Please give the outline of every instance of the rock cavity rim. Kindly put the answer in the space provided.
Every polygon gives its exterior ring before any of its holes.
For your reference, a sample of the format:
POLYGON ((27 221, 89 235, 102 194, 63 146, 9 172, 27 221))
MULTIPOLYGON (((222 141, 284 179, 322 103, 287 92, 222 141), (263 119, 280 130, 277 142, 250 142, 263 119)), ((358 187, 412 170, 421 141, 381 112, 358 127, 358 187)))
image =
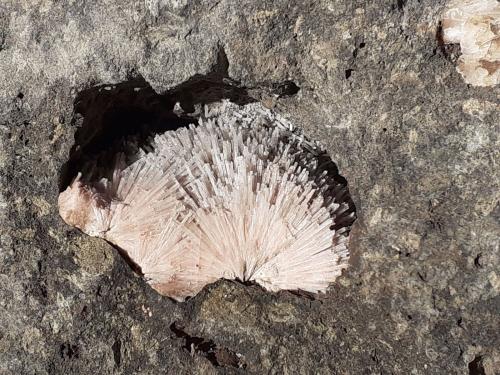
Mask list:
POLYGON ((89 235, 103 238, 122 249, 139 268, 150 285, 160 293, 180 301, 196 294, 206 285, 222 278, 256 282, 268 290, 302 290, 310 292, 325 292, 348 265, 349 252, 347 246, 349 230, 355 218, 355 212, 346 185, 339 182, 331 172, 319 145, 305 140, 298 130, 280 116, 255 103, 240 107, 226 101, 211 109, 206 109, 198 124, 157 135, 147 148, 138 150, 132 159, 121 152, 116 155, 112 175, 94 179, 95 171, 80 173, 59 197, 59 213, 66 222, 89 235))

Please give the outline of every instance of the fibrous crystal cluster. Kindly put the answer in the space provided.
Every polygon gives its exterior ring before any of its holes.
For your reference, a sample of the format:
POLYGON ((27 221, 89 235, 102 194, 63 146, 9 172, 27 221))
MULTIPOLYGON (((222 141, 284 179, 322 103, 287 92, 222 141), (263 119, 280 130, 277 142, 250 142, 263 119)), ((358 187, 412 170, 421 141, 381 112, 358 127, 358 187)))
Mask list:
POLYGON ((199 121, 198 125, 157 135, 150 149, 138 151, 135 160, 127 165, 123 154, 117 157, 112 176, 93 183, 80 174, 59 197, 60 214, 66 222, 93 236, 102 237, 125 251, 151 285, 162 294, 181 300, 198 292, 207 284, 222 278, 256 282, 268 290, 299 289, 312 292, 325 291, 347 265, 348 255, 346 230, 353 220, 354 213, 346 202, 347 194, 345 186, 338 184, 322 165, 315 146, 296 137, 275 118, 256 116, 255 104, 248 109, 227 111, 199 121))
POLYGON ((444 43, 456 43, 460 44, 462 54, 459 59, 457 69, 464 78, 467 83, 478 86, 492 86, 500 83, 500 2, 496 0, 450 0, 442 20, 443 39, 444 43))

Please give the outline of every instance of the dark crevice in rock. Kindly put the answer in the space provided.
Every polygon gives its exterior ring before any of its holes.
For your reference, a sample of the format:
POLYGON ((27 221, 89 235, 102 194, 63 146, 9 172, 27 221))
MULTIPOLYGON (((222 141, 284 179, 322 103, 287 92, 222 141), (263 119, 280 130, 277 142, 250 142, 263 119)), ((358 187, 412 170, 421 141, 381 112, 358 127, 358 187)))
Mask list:
POLYGON ((184 328, 179 326, 175 322, 170 325, 170 330, 174 333, 177 338, 182 338, 184 341, 183 349, 192 354, 198 354, 208 359, 215 367, 224 367, 245 368, 246 364, 242 361, 242 356, 235 352, 223 347, 218 347, 212 340, 208 340, 201 337, 192 336, 185 331, 184 328))
POLYGON ((363 49, 366 45, 367 44, 363 41, 362 41, 358 43, 359 39, 358 37, 357 40, 355 44, 355 47, 352 54, 354 60, 355 59, 356 59, 361 49, 363 49))
POLYGON ((189 114, 195 112, 197 106, 201 106, 219 101, 223 99, 227 99, 239 105, 245 105, 256 100, 250 96, 245 88, 238 87, 237 83, 227 78, 223 78, 218 73, 205 76, 196 75, 168 92, 164 96, 174 99, 175 102, 179 102, 183 110, 189 114))
POLYGON ((221 45, 220 44, 217 53, 217 60, 215 65, 213 69, 214 73, 219 74, 223 77, 228 78, 229 76, 228 72, 229 70, 229 61, 227 55, 223 46, 221 45))
POLYGON ((7 36, 9 21, 9 17, 7 12, 5 8, 4 10, 0 4, 0 52, 6 49, 6 44, 7 36))
POLYGON ((299 289, 297 290, 284 291, 301 298, 304 298, 310 301, 316 300, 317 294, 299 289))
POLYGON ((290 97, 295 95, 300 91, 300 87, 294 82, 290 80, 288 80, 281 83, 274 85, 275 86, 273 90, 274 94, 278 96, 279 98, 290 97))
POLYGON ((118 339, 116 339, 112 346, 113 356, 116 368, 120 367, 121 363, 121 347, 122 345, 120 340, 118 339))
POLYGON ((79 356, 79 347, 76 345, 68 343, 64 343, 60 345, 59 350, 59 354, 62 359, 69 360, 80 357, 79 356))
POLYGON ((485 370, 482 361, 482 356, 476 356, 473 361, 471 361, 468 365, 469 375, 485 375, 485 370))
POLYGON ((482 253, 479 253, 474 259, 474 266, 477 268, 482 268, 483 266, 481 262, 482 253))
POLYGON ((437 46, 434 50, 434 55, 438 54, 438 52, 447 60, 455 64, 457 61, 461 53, 461 49, 460 44, 448 44, 444 42, 443 35, 442 23, 439 22, 436 32, 435 37, 437 41, 437 46))
POLYGON ((6 40, 5 34, 3 34, 0 30, 0 52, 4 50, 5 48, 5 38, 6 40))
POLYGON ((392 11, 393 10, 403 11, 407 1, 405 0, 396 0, 391 7, 392 11))

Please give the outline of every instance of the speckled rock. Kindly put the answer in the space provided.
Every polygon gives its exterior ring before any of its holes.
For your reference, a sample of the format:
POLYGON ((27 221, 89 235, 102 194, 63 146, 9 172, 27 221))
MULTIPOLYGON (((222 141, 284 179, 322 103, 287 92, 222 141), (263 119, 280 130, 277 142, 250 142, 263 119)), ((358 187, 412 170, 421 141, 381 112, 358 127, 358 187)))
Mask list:
POLYGON ((302 1, 128 1, 75 2, 6 0, 0 6, 0 374, 212 374, 223 373, 318 374, 379 373, 408 374, 494 374, 500 368, 499 149, 500 87, 476 88, 466 85, 455 69, 456 52, 440 43, 439 22, 443 0, 383 0, 375 2, 338 0, 302 1), (177 102, 194 117, 203 104, 223 98, 239 101, 261 101, 303 128, 308 137, 322 142, 348 182, 359 215, 351 234, 352 265, 327 294, 316 297, 287 293, 268 293, 257 287, 220 280, 186 303, 176 303, 155 293, 108 243, 86 236, 64 224, 57 214, 57 196, 67 175, 69 155, 78 155, 74 140, 86 153, 93 150, 95 139, 106 139, 106 124, 164 121, 162 110, 177 102))

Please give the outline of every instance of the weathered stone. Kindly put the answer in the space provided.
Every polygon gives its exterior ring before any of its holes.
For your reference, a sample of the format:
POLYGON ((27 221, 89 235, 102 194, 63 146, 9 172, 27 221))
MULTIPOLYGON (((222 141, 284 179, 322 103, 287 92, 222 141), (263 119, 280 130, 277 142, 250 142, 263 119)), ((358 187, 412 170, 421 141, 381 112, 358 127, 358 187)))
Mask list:
POLYGON ((477 88, 467 86, 455 69, 452 57, 437 38, 443 0, 321 1, 143 1, 67 2, 6 0, 0 6, 0 374, 175 373, 335 373, 480 373, 493 374, 500 356, 499 242, 499 87, 477 88), (83 119, 74 112, 75 100, 85 90, 104 84, 116 98, 104 109, 98 99, 87 105, 103 113, 125 106, 133 93, 112 85, 127 82, 133 86, 141 76, 156 92, 141 97, 141 109, 152 110, 163 93, 179 101, 194 114, 208 98, 234 97, 244 101, 259 100, 303 127, 308 137, 322 142, 348 182, 359 216, 351 235, 352 265, 330 292, 311 301, 308 296, 266 292, 257 287, 223 281, 215 283, 187 303, 178 304, 155 293, 108 244, 89 238, 65 225, 57 213, 57 198, 77 127, 89 125, 90 112, 83 119))

